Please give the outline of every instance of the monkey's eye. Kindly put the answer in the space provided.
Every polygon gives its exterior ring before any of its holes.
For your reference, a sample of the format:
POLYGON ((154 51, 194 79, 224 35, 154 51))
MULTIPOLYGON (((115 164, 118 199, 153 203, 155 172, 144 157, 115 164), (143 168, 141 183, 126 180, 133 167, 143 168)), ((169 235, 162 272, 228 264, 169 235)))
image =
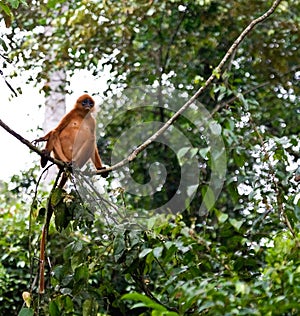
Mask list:
POLYGON ((94 106, 94 102, 91 100, 87 98, 88 99, 84 99, 82 102, 82 105, 85 106, 93 107, 94 106))

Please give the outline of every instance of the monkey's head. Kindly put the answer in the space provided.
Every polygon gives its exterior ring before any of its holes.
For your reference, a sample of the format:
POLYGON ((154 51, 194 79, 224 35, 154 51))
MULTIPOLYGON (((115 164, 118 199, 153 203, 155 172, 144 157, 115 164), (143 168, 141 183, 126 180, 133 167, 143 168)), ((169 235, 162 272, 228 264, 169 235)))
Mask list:
POLYGON ((76 106, 78 108, 83 108, 87 111, 89 111, 93 110, 95 103, 91 96, 87 95, 89 94, 85 94, 81 96, 77 99, 76 106))

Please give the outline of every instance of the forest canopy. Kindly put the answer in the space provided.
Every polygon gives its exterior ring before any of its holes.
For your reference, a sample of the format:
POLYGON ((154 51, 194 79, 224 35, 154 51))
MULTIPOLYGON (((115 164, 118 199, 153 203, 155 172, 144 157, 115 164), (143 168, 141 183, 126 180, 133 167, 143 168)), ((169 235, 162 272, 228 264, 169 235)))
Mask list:
MULTIPOLYGON (((95 81, 109 73, 105 89, 92 89, 88 93, 101 99, 97 116, 97 147, 105 164, 112 167, 108 178, 104 179, 89 166, 84 170, 71 170, 69 185, 63 188, 43 183, 45 173, 38 164, 11 177, 10 183, 2 182, 0 189, 0 259, 0 313, 12 315, 250 315, 296 315, 300 314, 299 225, 300 216, 299 169, 300 56, 298 52, 300 41, 299 19, 300 1, 218 1, 208 0, 186 1, 173 0, 87 1, 11 1, 0 1, 0 14, 3 19, 0 52, 1 71, 15 99, 32 82, 36 87, 36 94, 44 95, 46 108, 61 107, 52 100, 59 100, 65 106, 64 95, 71 94, 75 101, 84 91, 70 91, 70 82, 78 71, 89 70, 95 81), (43 260, 41 253, 42 228, 50 213, 51 218, 43 260), (21 87, 11 85, 10 77, 26 77, 27 83, 21 87), (13 65, 14 73, 8 73, 8 65, 13 65), (44 277, 44 288, 41 292, 41 281, 44 277)), ((20 135, 19 139, 33 152, 32 156, 42 155, 41 151, 20 135)), ((5 129, 14 137, 14 126, 5 129)), ((1 154, 10 155, 9 149, 1 154)))

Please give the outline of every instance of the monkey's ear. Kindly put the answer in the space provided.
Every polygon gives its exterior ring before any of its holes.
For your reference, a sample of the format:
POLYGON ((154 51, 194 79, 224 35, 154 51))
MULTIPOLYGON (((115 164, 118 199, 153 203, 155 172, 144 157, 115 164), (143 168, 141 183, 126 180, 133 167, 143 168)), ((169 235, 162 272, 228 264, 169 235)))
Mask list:
MULTIPOLYGON (((103 173, 102 173, 99 175, 105 178, 107 178, 109 174, 109 172, 105 172, 103 173)), ((105 167, 101 167, 101 168, 96 169, 98 170, 103 170, 107 168, 105 167)))

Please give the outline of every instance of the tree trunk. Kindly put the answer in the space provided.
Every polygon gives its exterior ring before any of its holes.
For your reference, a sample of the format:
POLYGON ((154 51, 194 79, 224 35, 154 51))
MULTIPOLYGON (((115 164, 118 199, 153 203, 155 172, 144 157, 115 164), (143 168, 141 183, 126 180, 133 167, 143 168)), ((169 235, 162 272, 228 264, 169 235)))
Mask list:
POLYGON ((44 119, 43 128, 44 132, 46 133, 56 127, 58 123, 64 115, 66 111, 65 83, 66 79, 66 74, 64 70, 59 70, 50 74, 50 79, 49 86, 51 90, 49 95, 46 96, 45 105, 45 115, 44 119))
MULTIPOLYGON (((64 70, 59 70, 51 73, 50 76, 50 80, 48 84, 50 89, 50 93, 46 96, 45 103, 45 112, 43 126, 44 134, 48 133, 51 130, 56 127, 61 119, 64 115, 66 111, 66 93, 65 91, 66 73, 64 70)), ((51 167, 48 171, 45 181, 47 183, 55 179, 57 172, 57 167, 51 167)))

